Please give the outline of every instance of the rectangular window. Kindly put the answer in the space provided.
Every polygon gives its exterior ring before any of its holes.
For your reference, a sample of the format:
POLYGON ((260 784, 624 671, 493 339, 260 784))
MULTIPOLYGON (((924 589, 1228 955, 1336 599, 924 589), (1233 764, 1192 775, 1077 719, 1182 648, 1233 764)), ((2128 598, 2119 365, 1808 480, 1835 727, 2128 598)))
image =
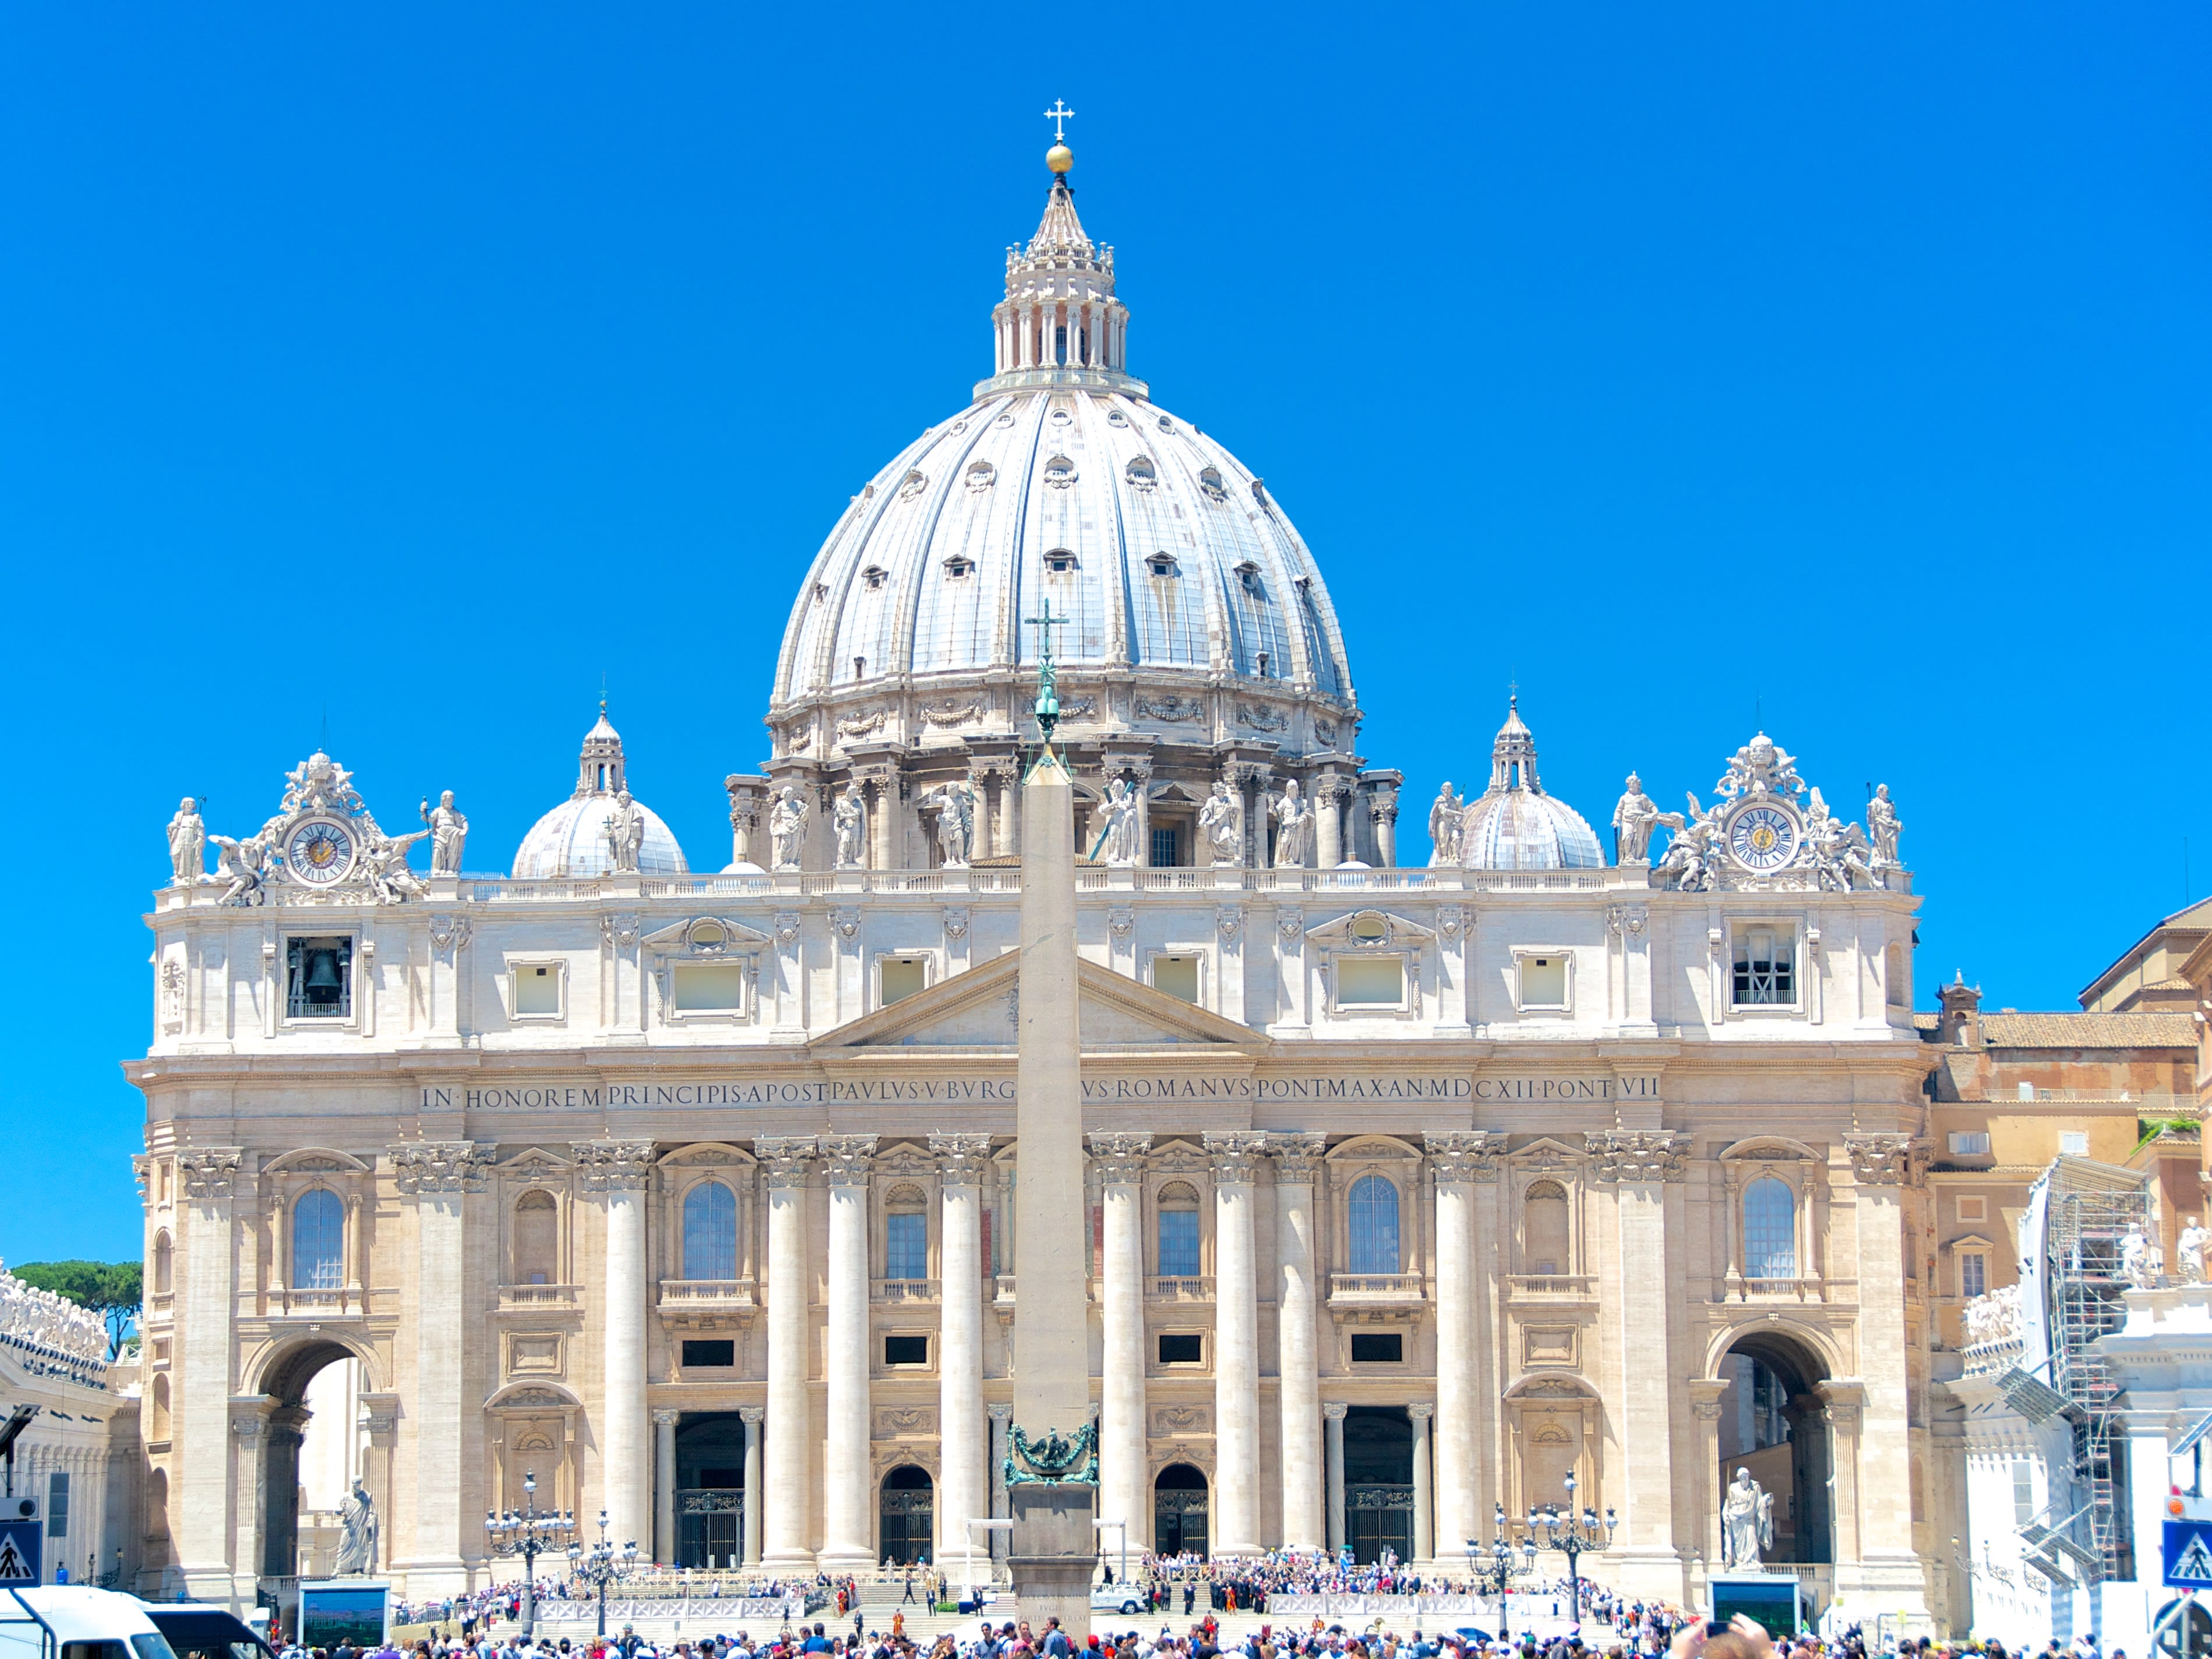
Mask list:
POLYGON ((1200 1275, 1200 1216, 1195 1209, 1161 1210, 1158 1218, 1158 1274, 1163 1277, 1195 1278, 1200 1275))
POLYGON ((1172 868, 1179 866, 1178 832, 1175 826, 1153 827, 1150 832, 1150 860, 1152 866, 1157 868, 1172 868))
POLYGON ((351 939, 348 937, 299 937, 287 940, 287 1018, 349 1018, 351 1015, 351 939))
POLYGON ((2027 1458, 2014 1458, 2011 1466, 2013 1505, 2015 1527, 2027 1526, 2033 1522, 2036 1512, 2033 1466, 2027 1458))
POLYGON ((1400 1007, 1405 1004, 1405 964, 1403 957, 1343 957, 1334 963, 1337 1005, 1341 1008, 1375 1007, 1400 1007))
POLYGON ((559 968, 553 964, 525 964, 514 967, 514 1011, 516 1016, 557 1016, 561 1012, 561 982, 559 968))
POLYGON ((736 963, 678 965, 672 969, 674 1001, 677 1012, 737 1012, 743 1008, 745 969, 736 963))
POLYGON ((67 1537, 70 1504, 70 1474, 64 1471, 53 1471, 49 1474, 46 1503, 46 1536, 49 1539, 62 1539, 67 1537))
POLYGON ((1982 1253, 1961 1253, 1959 1258, 1960 1292, 1962 1297, 1972 1298, 1984 1295, 1986 1288, 1986 1258, 1982 1253))
POLYGON ((1403 1360, 1403 1335, 1397 1333, 1382 1334, 1355 1334, 1351 1338, 1351 1358, 1353 1363, 1398 1363, 1403 1360))
POLYGON ((890 1213, 886 1218, 886 1279, 896 1280, 921 1280, 927 1279, 927 1216, 920 1212, 890 1213))
POLYGON ((1203 1362, 1203 1335, 1196 1333, 1162 1333, 1158 1339, 1158 1364, 1198 1364, 1203 1362))
POLYGON ((687 1339, 681 1343, 681 1364, 686 1368, 730 1368, 735 1364, 733 1340, 687 1339))
POLYGON ((2060 1154, 2067 1156, 2085 1157, 2088 1154, 2087 1131, 2061 1131, 2058 1137, 2060 1154))
POLYGON ((1194 956, 1157 956, 1152 958, 1152 983, 1155 989, 1194 1004, 1199 1001, 1199 958, 1194 956))
POLYGON ((1734 946, 1733 1001, 1735 1006, 1789 1006, 1795 1005, 1794 932, 1786 927, 1759 926, 1739 930, 1734 946))
POLYGON ((1568 1006, 1568 959, 1564 953, 1556 952, 1541 955, 1522 955, 1517 957, 1520 979, 1518 1005, 1522 1009, 1565 1009, 1568 1006))
POLYGON ((887 1335, 884 1339, 884 1365, 889 1366, 926 1366, 928 1363, 928 1338, 925 1335, 887 1335))
POLYGON ((888 1006, 927 988, 927 959, 920 957, 885 957, 879 961, 879 1006, 888 1006))
POLYGON ((1990 1150, 1990 1137, 1986 1131, 1952 1132, 1948 1137, 1949 1150, 1954 1156, 1969 1157, 1986 1156, 1990 1150))

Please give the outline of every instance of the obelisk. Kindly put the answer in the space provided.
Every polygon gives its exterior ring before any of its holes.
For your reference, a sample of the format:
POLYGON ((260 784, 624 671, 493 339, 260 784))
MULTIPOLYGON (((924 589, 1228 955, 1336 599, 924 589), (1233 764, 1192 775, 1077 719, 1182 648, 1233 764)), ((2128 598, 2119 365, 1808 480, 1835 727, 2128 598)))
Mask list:
POLYGON ((1048 607, 1040 619, 1040 691, 1036 709, 1046 744, 1022 784, 1020 954, 1018 975, 1017 1152, 1015 1226, 1014 1413, 1010 1432, 1011 1568, 1021 1614, 1039 1633, 1054 1615, 1079 1649, 1088 1633, 1090 1588, 1095 1559, 1096 1441, 1090 1410, 1085 1206, 1077 975, 1075 871, 1072 780, 1049 742, 1057 714, 1048 607))

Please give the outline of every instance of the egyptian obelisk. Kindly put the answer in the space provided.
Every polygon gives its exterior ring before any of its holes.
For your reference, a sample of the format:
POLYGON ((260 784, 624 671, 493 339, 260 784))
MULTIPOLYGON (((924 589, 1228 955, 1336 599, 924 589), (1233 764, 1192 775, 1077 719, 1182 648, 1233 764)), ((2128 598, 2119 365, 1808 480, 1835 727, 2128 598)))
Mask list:
POLYGON ((1072 780, 1049 743, 1057 714, 1048 610, 1040 623, 1040 689, 1036 710, 1046 745, 1023 782, 1017 1067, 1016 1283, 1010 1505, 1013 1524, 1010 1562, 1021 1615, 1040 1633, 1046 1617, 1055 1616, 1079 1649, 1088 1632, 1090 1587, 1095 1559, 1096 1451, 1090 1409, 1085 1206, 1077 975, 1075 870, 1072 780))

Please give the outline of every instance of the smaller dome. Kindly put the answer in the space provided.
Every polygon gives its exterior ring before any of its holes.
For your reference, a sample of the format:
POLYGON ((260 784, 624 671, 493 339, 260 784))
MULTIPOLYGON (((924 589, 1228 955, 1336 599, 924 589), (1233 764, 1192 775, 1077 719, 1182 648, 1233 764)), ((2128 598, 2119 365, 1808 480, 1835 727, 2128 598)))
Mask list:
POLYGON ((1603 867, 1604 859, 1597 836, 1587 822, 1571 806, 1545 793, 1538 778, 1534 737, 1517 713, 1517 694, 1494 743, 1492 775, 1486 793, 1467 805, 1461 816, 1459 846, 1461 867, 1480 870, 1540 870, 1603 867))
MULTIPOLYGON (((577 785, 571 797, 543 816, 525 836, 513 862, 513 876, 518 879, 550 879, 597 877, 612 872, 615 860, 605 831, 619 796, 626 791, 625 763, 620 737, 607 720, 603 701, 598 720, 582 744, 577 785)), ((688 873, 689 866, 671 830, 650 808, 631 798, 644 825, 638 856, 639 874, 664 875, 688 873)))

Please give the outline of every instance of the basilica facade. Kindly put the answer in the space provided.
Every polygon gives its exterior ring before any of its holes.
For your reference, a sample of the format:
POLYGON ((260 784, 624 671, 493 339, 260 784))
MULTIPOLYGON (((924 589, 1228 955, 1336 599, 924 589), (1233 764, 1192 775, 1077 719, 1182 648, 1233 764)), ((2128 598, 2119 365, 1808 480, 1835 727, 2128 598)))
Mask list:
POLYGON ((604 708, 570 787, 497 875, 472 872, 465 815, 449 795, 407 836, 380 826, 363 780, 318 753, 271 791, 272 817, 218 836, 185 803, 152 914, 154 1040, 128 1071, 147 1098, 144 1587, 242 1601, 301 1570, 301 1462, 317 1374, 344 1365, 362 1491, 380 1518, 377 1567, 417 1599, 511 1577, 481 1518, 536 1492, 664 1562, 771 1574, 989 1552, 1023 1286, 1012 1269, 1018 775, 1035 753, 1039 642, 1054 642, 1061 754, 1076 775, 1091 1344, 1106 1545, 1234 1555, 1281 1545, 1397 1554, 1463 1575, 1469 1548, 1562 1504, 1592 1510, 1591 1577, 1685 1601, 1723 1565, 1722 1488, 1742 1468, 1777 1497, 1771 1546, 1820 1602, 1944 1623, 1948 1492, 1930 1448, 1922 1145, 1928 1063, 1911 1015, 1914 896, 1887 799, 1846 825, 1763 734, 1718 765, 1714 805, 1663 814, 1632 781, 1611 860, 1586 819, 1543 787, 1534 733, 1508 708, 1480 788, 1436 796, 1427 864, 1398 860, 1399 774, 1364 763, 1349 654, 1316 561, 1267 487, 1131 377, 1113 253, 1085 234, 1062 166, 991 319, 995 373, 856 495, 799 582, 771 696, 767 763, 728 779, 730 862, 705 874, 639 799, 604 708))

